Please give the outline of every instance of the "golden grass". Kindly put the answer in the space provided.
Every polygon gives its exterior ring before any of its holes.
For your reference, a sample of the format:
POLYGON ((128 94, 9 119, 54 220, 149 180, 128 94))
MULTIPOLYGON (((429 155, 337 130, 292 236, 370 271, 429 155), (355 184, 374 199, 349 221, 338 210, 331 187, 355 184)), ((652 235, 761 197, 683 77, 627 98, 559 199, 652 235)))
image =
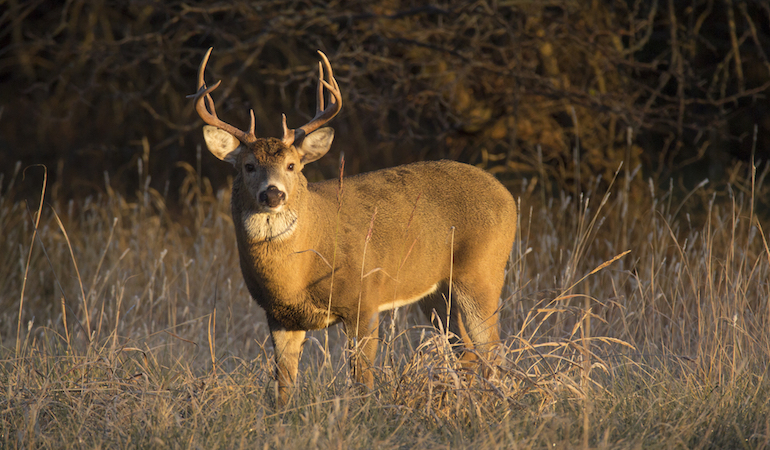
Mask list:
POLYGON ((494 378, 484 379, 458 365, 444 334, 427 325, 416 309, 405 308, 385 318, 375 392, 367 392, 349 381, 341 328, 310 333, 301 363, 298 385, 285 411, 273 409, 272 352, 262 311, 249 298, 238 267, 227 192, 214 193, 192 172, 183 188, 184 210, 173 220, 160 194, 145 186, 132 202, 108 188, 103 196, 35 207, 9 200, 15 179, 0 200, 0 284, 3 330, 0 334, 0 434, 3 448, 458 448, 766 448, 770 443, 770 254, 767 222, 756 214, 754 194, 764 175, 716 194, 702 185, 679 206, 671 192, 621 190, 596 199, 568 197, 523 202, 520 232, 501 306, 502 348, 506 361, 494 378))

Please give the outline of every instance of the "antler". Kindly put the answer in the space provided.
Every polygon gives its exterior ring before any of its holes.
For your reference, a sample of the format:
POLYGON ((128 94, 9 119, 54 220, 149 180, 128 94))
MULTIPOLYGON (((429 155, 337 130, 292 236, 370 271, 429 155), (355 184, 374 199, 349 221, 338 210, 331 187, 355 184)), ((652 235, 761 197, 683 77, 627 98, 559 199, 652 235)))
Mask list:
POLYGON ((208 60, 213 49, 212 46, 206 53, 200 65, 198 73, 198 90, 196 94, 186 96, 195 100, 195 106, 196 110, 205 123, 221 129, 231 134, 243 143, 248 143, 256 141, 255 128, 255 116, 253 110, 250 111, 251 122, 248 133, 241 130, 219 119, 216 112, 214 103, 210 93, 220 86, 221 80, 212 86, 207 88, 204 79, 204 73, 208 60))
POLYGON ((311 121, 297 129, 289 129, 287 126, 285 113, 283 116, 283 136, 282 140, 288 147, 298 141, 300 141, 307 135, 321 127, 337 115, 342 106, 342 96, 338 85, 334 77, 331 65, 325 54, 319 50, 318 52, 323 61, 323 65, 319 60, 319 80, 317 92, 317 105, 315 117, 311 121), (331 95, 330 96, 329 106, 325 108, 323 88, 325 87, 331 95), (324 67, 325 65, 328 81, 324 79, 324 67))

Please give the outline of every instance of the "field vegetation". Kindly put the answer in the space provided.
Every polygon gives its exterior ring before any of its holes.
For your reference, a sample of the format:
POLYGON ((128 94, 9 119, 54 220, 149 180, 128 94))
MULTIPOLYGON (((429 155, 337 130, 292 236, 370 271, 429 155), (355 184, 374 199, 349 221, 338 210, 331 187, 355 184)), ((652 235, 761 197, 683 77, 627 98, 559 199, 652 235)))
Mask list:
POLYGON ((161 195, 149 187, 130 200, 106 187, 105 195, 64 203, 44 204, 36 211, 3 195, 0 216, 3 233, 2 290, 7 307, 0 316, 4 330, 0 362, 3 390, 0 432, 5 447, 296 448, 442 448, 479 446, 483 448, 764 448, 770 445, 770 307, 770 253, 767 224, 753 208, 768 171, 767 165, 724 193, 712 192, 705 183, 681 201, 652 186, 640 199, 631 199, 620 174, 608 191, 575 196, 565 192, 544 202, 522 202, 520 238, 513 252, 500 312, 505 360, 496 378, 486 380, 459 367, 444 333, 429 326, 416 308, 400 308, 384 325, 375 392, 367 392, 349 381, 341 327, 311 334, 305 346, 297 389, 286 410, 275 410, 272 353, 262 312, 249 298, 239 272, 226 190, 214 192, 191 169, 184 191, 184 220, 171 220, 161 195))
POLYGON ((770 84, 770 9, 764 1, 442 1, 427 6, 403 0, 363 1, 107 2, 6 1, 0 24, 0 448, 500 448, 770 448, 770 162, 770 125, 766 97, 770 84), (241 276, 229 209, 231 169, 203 149, 200 124, 189 100, 201 55, 212 45, 211 81, 224 80, 217 97, 219 115, 232 124, 245 125, 249 107, 255 110, 259 136, 279 136, 280 113, 285 111, 291 123, 303 123, 312 110, 316 48, 330 56, 346 105, 331 125, 338 131, 330 154, 305 170, 311 181, 336 177, 344 154, 346 175, 422 159, 450 158, 474 164, 495 174, 512 192, 520 205, 519 230, 500 303, 502 364, 489 380, 459 366, 445 332, 411 306, 384 315, 374 392, 351 383, 342 327, 308 334, 296 389, 286 409, 275 409, 272 351, 263 312, 249 297, 241 276))

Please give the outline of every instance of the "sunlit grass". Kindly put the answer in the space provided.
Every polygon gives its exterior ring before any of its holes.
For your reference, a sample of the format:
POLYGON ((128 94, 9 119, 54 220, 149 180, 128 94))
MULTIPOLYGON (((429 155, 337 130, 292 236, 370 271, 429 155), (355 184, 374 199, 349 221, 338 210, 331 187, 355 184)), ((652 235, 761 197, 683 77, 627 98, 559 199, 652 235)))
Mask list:
POLYGON ((0 299, 2 303, 0 429, 4 447, 309 448, 543 448, 601 447, 606 448, 763 448, 770 445, 770 253, 766 217, 757 215, 753 193, 760 190, 754 177, 717 194, 702 184, 680 205, 669 191, 620 188, 575 199, 565 193, 544 203, 526 196, 521 206, 520 230, 501 304, 501 348, 506 361, 493 378, 485 379, 459 366, 444 335, 429 325, 416 309, 404 308, 385 318, 374 392, 367 392, 349 381, 342 328, 308 334, 297 386, 286 410, 275 410, 271 346, 262 310, 251 301, 240 275, 226 191, 215 193, 188 168, 190 176, 183 186, 181 212, 169 212, 160 194, 146 187, 130 200, 108 188, 98 197, 42 205, 13 202, 7 191, 0 199, 0 299))

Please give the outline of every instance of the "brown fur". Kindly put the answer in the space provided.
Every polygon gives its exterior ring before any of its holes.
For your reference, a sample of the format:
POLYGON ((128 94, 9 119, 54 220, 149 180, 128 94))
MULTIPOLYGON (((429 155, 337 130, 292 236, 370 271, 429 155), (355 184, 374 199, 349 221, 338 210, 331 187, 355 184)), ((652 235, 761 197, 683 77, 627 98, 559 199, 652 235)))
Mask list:
MULTIPOLYGON (((255 197, 245 186, 243 174, 237 176, 233 185, 232 209, 243 275, 252 296, 267 312, 276 352, 280 398, 278 403, 286 403, 289 388, 295 381, 300 349, 306 330, 322 329, 333 323, 342 322, 352 340, 354 336, 362 347, 362 357, 352 364, 356 379, 372 388, 373 378, 369 365, 376 356, 377 313, 404 300, 414 299, 437 285, 437 290, 424 297, 421 306, 428 316, 434 308, 441 318, 447 316, 445 303, 451 266, 453 285, 450 328, 468 344, 487 354, 498 339, 496 311, 516 227, 516 206, 511 194, 489 174, 472 166, 450 161, 437 161, 412 164, 344 178, 341 208, 337 202, 339 183, 335 180, 308 184, 301 172, 295 171, 295 190, 288 193, 288 206, 296 208, 297 224, 293 234, 284 240, 256 241, 249 238, 243 223, 244 213, 258 208, 255 197), (335 260, 334 287, 329 308, 329 291, 332 284, 331 262, 335 260), (373 217, 372 235, 367 244, 367 237, 373 217), (449 258, 454 249, 453 265, 449 258)), ((263 153, 260 164, 268 165, 263 153)), ((288 152, 279 152, 280 161, 288 152)), ((282 167, 283 161, 271 165, 282 167)))

